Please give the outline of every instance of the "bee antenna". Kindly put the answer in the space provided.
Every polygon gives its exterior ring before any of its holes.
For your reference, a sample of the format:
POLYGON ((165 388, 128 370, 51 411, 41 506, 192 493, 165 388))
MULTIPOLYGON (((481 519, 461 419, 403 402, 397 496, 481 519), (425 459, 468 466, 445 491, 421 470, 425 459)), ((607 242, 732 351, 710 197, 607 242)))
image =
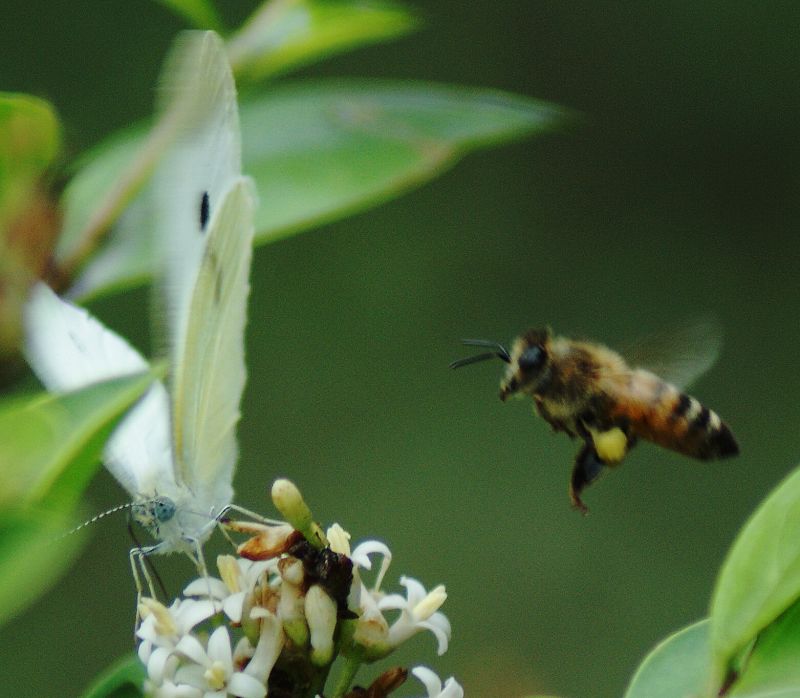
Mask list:
POLYGON ((60 540, 79 531, 84 528, 110 515, 124 510, 129 509, 134 505, 130 502, 112 508, 98 514, 59 536, 59 540, 60 540))
POLYGON ((493 351, 484 353, 454 361, 448 365, 453 369, 467 365, 495 358, 499 358, 506 363, 510 363, 511 359, 508 351, 502 344, 488 340, 472 339, 464 339, 461 343, 467 346, 474 346, 494 349, 493 351))

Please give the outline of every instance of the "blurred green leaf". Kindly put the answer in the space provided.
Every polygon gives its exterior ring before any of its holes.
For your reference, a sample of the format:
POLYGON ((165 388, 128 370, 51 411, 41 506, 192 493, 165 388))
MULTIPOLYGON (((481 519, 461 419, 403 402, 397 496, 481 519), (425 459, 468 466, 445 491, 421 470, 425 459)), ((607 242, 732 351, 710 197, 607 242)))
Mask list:
POLYGON ((61 395, 42 393, 31 396, 10 398, 0 403, 0 507, 33 504, 44 501, 62 511, 68 511, 78 500, 99 463, 99 458, 107 436, 127 409, 142 395, 155 378, 151 371, 95 384, 81 390, 61 395))
MULTIPOLYGON (((245 99, 240 108, 243 137, 243 169, 255 179, 261 201, 256 220, 257 243, 273 241, 390 200, 444 172, 470 151, 526 136, 554 130, 569 114, 552 104, 492 90, 410 82, 362 80, 343 80, 282 85, 262 96, 245 99)), ((156 266, 152 251, 141 246, 146 219, 135 209, 130 213, 133 223, 119 225, 105 246, 89 264, 73 290, 83 296, 145 280, 156 266)), ((135 152, 135 141, 144 139, 140 129, 100 145, 67 190, 64 203, 68 220, 88 220, 87 205, 95 205, 109 193, 109 174, 135 152)))
POLYGON ((13 374, 13 364, 7 360, 14 357, 21 340, 22 329, 21 324, 22 309, 32 280, 41 274, 48 260, 58 226, 56 211, 43 185, 44 175, 60 152, 61 132, 59 121, 52 107, 45 101, 23 94, 0 93, 0 381, 4 380, 6 371, 13 374))
POLYGON ((396 3, 361 0, 273 0, 261 6, 236 34, 228 39, 228 51, 232 66, 238 79, 252 82, 314 62, 324 57, 366 44, 379 42, 410 32, 418 26, 419 21, 411 11, 396 3))
POLYGON ((800 698, 800 603, 795 603, 792 608, 762 632, 745 664, 743 672, 727 695, 738 698, 765 698, 769 696, 780 696, 784 698, 800 698))
POLYGON ((796 469, 765 500, 747 522, 735 541, 720 572, 711 604, 711 641, 715 679, 719 685, 735 657, 764 629, 800 597, 800 476, 800 469, 796 469))
POLYGON ((73 521, 63 510, 34 507, 23 510, 16 509, 13 504, 5 503, 0 509, 0 567, 4 572, 0 577, 0 623, 7 621, 46 591, 66 569, 86 540, 86 531, 78 531, 73 534, 62 537, 73 521))
MULTIPOLYGON (((139 151, 143 146, 147 133, 141 126, 115 133, 98 147, 80 158, 77 164, 77 174, 71 178, 64 191, 63 200, 64 213, 62 230, 56 248, 56 258, 60 264, 74 255, 85 242, 85 230, 92 225, 92 221, 119 187, 121 175, 133 164, 139 151)), ((143 169, 140 179, 129 181, 130 189, 122 198, 114 216, 118 216, 145 180, 151 170, 143 169)))
POLYGON ((706 695, 709 681, 710 654, 709 643, 709 621, 705 619, 687 627, 666 638, 653 649, 636 671, 625 694, 625 698, 688 698, 706 695))
POLYGON ((222 23, 214 4, 208 0, 158 0, 159 3, 164 5, 170 9, 176 14, 186 19, 195 27, 199 29, 212 29, 222 33, 222 23))
POLYGON ((54 110, 49 103, 29 95, 10 93, 0 93, 0 230, 4 230, 9 221, 18 215, 43 173, 53 162, 60 150, 61 142, 60 124, 54 110))
POLYGON ((86 692, 82 694, 81 698, 141 698, 144 694, 142 688, 146 677, 144 667, 136 655, 130 655, 115 663, 107 669, 97 678, 86 692))

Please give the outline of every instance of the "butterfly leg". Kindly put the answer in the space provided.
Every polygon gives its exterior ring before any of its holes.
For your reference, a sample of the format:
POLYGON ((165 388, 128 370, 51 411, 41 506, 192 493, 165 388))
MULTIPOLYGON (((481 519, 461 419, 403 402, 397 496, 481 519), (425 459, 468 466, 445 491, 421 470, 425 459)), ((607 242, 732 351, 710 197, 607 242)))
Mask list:
POLYGON ((222 523, 226 516, 230 512, 235 512, 248 517, 259 523, 270 525, 280 525, 284 523, 283 521, 267 518, 243 507, 233 504, 228 504, 216 518, 218 523, 222 523))
POLYGON ((581 499, 581 492, 590 484, 599 477, 606 465, 597 454, 592 443, 587 440, 578 453, 576 458, 571 477, 569 493, 572 505, 586 515, 588 512, 588 508, 581 499))
POLYGON ((144 590, 141 579, 143 576, 147 585, 149 594, 151 598, 156 598, 155 590, 152 578, 145 562, 145 557, 158 549, 159 546, 151 546, 146 548, 138 547, 132 548, 129 553, 129 559, 133 578, 137 593, 136 600, 136 612, 134 628, 134 634, 135 634, 142 619, 140 610, 142 598, 144 590))
POLYGON ((200 539, 192 538, 185 539, 194 547, 193 553, 186 552, 188 556, 195 564, 199 574, 205 581, 206 585, 207 596, 213 605, 215 613, 222 611, 222 605, 216 606, 219 599, 214 596, 212 590, 207 566, 202 548, 202 543, 200 539))

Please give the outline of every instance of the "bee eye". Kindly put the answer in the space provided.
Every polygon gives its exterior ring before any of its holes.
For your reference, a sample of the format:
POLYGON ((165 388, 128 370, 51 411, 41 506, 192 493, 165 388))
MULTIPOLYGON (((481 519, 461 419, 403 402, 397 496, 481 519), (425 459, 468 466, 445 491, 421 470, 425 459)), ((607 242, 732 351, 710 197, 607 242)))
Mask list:
POLYGON ((540 346, 532 346, 523 351, 518 360, 518 365, 521 370, 526 372, 535 370, 541 367, 546 356, 540 346))

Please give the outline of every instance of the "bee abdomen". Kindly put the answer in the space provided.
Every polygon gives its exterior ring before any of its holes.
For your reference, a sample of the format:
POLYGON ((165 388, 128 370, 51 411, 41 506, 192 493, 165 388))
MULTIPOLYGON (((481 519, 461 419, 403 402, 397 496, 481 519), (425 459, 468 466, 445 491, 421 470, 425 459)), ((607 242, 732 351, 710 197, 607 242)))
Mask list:
POLYGON ((739 451, 737 443, 730 429, 714 411, 703 405, 696 399, 684 393, 680 393, 672 407, 670 419, 675 428, 676 443, 671 447, 688 455, 702 459, 722 458, 737 455, 739 451))

